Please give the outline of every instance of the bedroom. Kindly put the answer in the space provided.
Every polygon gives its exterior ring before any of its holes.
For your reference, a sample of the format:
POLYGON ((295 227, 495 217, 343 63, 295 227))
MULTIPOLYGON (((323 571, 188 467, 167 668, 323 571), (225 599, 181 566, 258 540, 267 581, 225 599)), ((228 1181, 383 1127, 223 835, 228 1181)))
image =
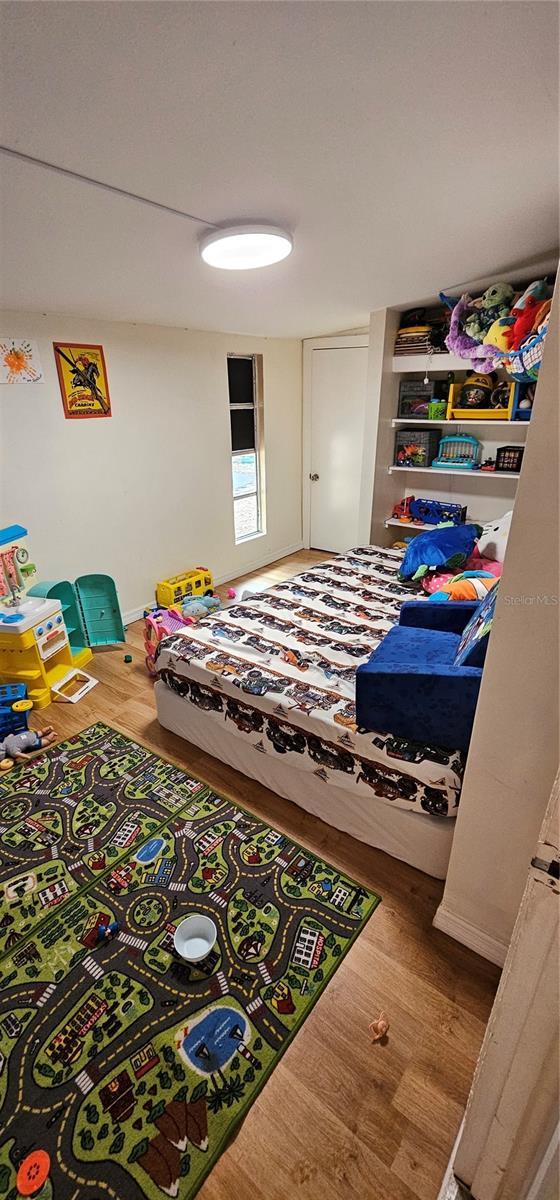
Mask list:
MULTIPOLYGON (((0 992, 0 1188, 25 1187, 18 1168, 40 1150, 49 1157, 39 1196, 361 1196, 437 1200, 461 1121, 557 768, 557 5, 532 3, 4 3, 3 26, 2 385, 0 390, 0 684, 25 688, 19 730, 54 727, 53 747, 1 774, 3 994, 0 992), (480 304, 470 308, 449 348, 463 292, 476 300, 499 283, 498 315, 507 324, 553 301, 541 364, 522 382, 486 350, 464 357, 466 317, 487 320, 480 304), (431 634, 456 645, 474 606, 464 599, 434 603, 426 587, 469 569, 496 604, 484 666, 424 670, 418 656, 431 634), (279 230, 283 259, 256 269, 221 270, 203 258, 244 226, 279 230), (216 939, 200 969, 168 943, 188 916, 205 916, 216 939), (156 584, 206 567, 200 588, 156 596, 156 584), (485 377, 477 411, 460 412, 473 359, 485 377), (420 537, 431 538, 427 579, 402 569, 420 537), (235 1013, 226 1060, 212 1022, 220 1007, 235 1013), (194 1066, 187 1027, 206 1031, 194 1066), (412 498, 433 510, 410 520, 412 498), (15 1013, 17 1034, 5 1030, 2 1015, 15 1013), (387 654, 407 653, 404 675, 387 654)), ((478 1186, 467 1120, 457 1172, 478 1200, 501 1194, 478 1186)))

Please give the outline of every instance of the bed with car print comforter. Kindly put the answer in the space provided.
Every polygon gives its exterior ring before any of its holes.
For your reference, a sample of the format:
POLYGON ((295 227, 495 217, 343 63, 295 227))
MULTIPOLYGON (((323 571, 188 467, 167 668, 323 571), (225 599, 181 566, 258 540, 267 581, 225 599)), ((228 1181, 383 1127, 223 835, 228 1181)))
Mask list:
MULTIPOLYGON (((188 709, 192 712, 192 725, 199 729, 202 713, 206 730, 213 726, 212 753, 220 757, 219 731, 243 740, 253 753, 250 762, 265 756, 297 771, 303 789, 318 782, 325 788, 343 789, 346 795, 360 796, 393 808, 441 819, 456 815, 463 767, 462 754, 358 729, 355 718, 355 671, 398 619, 400 606, 411 595, 397 579, 401 552, 367 545, 329 559, 264 592, 244 594, 241 600, 160 643, 156 660, 160 683, 182 700, 185 719, 182 735, 201 745, 189 728, 188 709)), ((260 778, 260 771, 243 765, 244 772, 260 778)))

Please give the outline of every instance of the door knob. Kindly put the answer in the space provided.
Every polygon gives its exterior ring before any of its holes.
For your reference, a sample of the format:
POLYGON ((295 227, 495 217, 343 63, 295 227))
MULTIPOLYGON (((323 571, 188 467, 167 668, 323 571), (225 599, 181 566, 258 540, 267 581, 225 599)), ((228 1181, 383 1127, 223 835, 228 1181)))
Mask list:
POLYGON ((319 479, 319 475, 316 473, 310 473, 309 477, 311 481, 315 482, 319 479))

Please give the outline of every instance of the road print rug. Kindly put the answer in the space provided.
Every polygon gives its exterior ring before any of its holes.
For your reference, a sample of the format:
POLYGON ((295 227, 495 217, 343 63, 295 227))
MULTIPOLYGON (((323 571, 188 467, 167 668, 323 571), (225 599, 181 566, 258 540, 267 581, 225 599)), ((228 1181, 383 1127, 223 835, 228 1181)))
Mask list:
POLYGON ((0 781, 0 1198, 14 1200, 21 1194, 44 1200, 156 1200, 192 1197, 380 899, 198 780, 103 724, 96 724, 0 781), (196 968, 177 957, 172 943, 176 925, 194 910, 211 915, 219 931, 216 946, 196 968), (117 920, 117 936, 100 942, 99 928, 117 920))

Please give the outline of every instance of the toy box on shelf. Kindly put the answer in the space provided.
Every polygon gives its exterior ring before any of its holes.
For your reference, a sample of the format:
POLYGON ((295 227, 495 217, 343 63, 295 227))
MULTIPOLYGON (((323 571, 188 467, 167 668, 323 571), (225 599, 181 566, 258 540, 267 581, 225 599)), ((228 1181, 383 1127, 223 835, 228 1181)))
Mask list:
POLYGON ((455 382, 450 385, 447 413, 447 419, 464 420, 512 420, 514 404, 519 385, 509 381, 497 381, 495 375, 476 373, 469 374, 464 382, 455 382))
POLYGON ((413 496, 404 498, 395 505, 392 511, 392 517, 407 522, 421 522, 428 525, 435 525, 446 522, 458 525, 466 522, 467 507, 456 503, 439 501, 434 499, 417 498, 413 496))
POLYGON ((403 429, 397 431, 395 439, 395 466, 406 466, 429 467, 437 452, 439 439, 439 432, 430 430, 423 431, 417 430, 403 429))
POLYGON ((516 473, 520 471, 522 463, 524 451, 524 447, 511 445, 497 448, 496 456, 495 471, 505 473, 512 472, 516 473))
POLYGON ((156 600, 159 607, 167 607, 179 603, 186 598, 198 598, 204 595, 211 595, 213 591, 213 575, 206 567, 198 567, 160 581, 156 584, 156 600))
POLYGON ((445 416, 445 403, 448 399, 449 385, 446 381, 435 381, 401 380, 399 387, 398 418, 430 419, 429 408, 435 401, 444 403, 443 415, 445 416))

